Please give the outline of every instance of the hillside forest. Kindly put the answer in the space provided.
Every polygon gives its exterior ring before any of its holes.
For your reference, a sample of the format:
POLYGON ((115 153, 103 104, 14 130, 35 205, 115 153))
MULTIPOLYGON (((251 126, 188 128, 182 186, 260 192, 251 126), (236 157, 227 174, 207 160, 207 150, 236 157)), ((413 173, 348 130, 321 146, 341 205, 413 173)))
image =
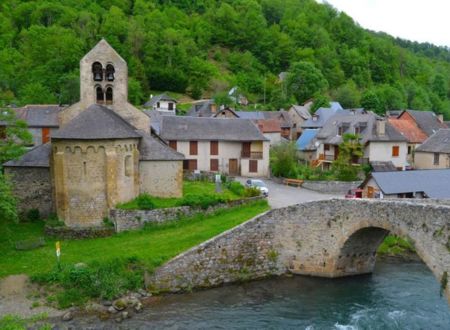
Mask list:
POLYGON ((349 17, 328 5, 309 0, 38 0, 2 0, 0 4, 0 105, 40 103, 71 104, 79 99, 79 59, 103 37, 127 60, 129 68, 129 97, 132 104, 141 105, 153 91, 169 91, 189 95, 193 98, 214 97, 227 101, 223 94, 234 86, 260 109, 274 110, 313 98, 317 100, 337 100, 346 108, 362 107, 382 113, 388 110, 409 108, 423 110, 433 110, 450 118, 449 80, 450 76, 450 54, 447 48, 396 39, 388 35, 364 30, 349 17), (279 79, 279 72, 286 72, 284 80, 279 79))

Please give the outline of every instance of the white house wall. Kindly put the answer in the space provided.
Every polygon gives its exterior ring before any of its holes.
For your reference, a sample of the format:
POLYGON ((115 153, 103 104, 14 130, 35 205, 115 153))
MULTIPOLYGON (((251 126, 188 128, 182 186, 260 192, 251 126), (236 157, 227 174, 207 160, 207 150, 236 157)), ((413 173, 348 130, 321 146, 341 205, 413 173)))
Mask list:
POLYGON ((392 161, 395 167, 405 169, 407 157, 407 142, 371 142, 368 146, 365 151, 365 157, 369 157, 369 161, 392 161), (399 157, 392 157, 392 148, 395 146, 399 146, 399 157))

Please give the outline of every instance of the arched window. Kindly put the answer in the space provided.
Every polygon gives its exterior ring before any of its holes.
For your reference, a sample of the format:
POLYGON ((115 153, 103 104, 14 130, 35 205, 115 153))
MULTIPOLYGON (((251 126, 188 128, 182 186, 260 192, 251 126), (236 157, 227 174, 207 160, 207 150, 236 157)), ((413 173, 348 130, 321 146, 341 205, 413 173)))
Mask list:
POLYGON ((107 87, 106 92, 106 103, 107 105, 111 105, 113 102, 113 91, 112 87, 107 87))
POLYGON ((97 86, 96 89, 96 100, 97 104, 104 104, 104 94, 102 88, 99 86, 97 86))
POLYGON ((106 80, 109 81, 114 81, 114 76, 115 70, 113 65, 109 64, 106 67, 106 80))
POLYGON ((94 62, 92 66, 93 77, 94 81, 102 81, 103 79, 103 69, 102 64, 98 62, 94 62))
POLYGON ((128 155, 125 157, 124 164, 125 176, 129 177, 130 176, 132 175, 132 167, 133 169, 132 159, 130 155, 128 155))

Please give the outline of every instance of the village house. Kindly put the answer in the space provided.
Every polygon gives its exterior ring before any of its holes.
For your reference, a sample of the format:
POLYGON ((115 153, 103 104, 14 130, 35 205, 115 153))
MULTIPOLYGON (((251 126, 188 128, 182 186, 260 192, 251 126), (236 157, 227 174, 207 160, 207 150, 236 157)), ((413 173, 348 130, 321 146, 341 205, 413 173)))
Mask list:
POLYGON ((175 115, 176 113, 176 107, 177 101, 173 98, 164 93, 159 95, 151 96, 150 100, 143 105, 144 109, 149 110, 153 110, 161 112, 164 116, 166 114, 171 115, 175 115))
POLYGON ((269 141, 250 120, 240 119, 228 119, 181 117, 177 116, 173 117, 162 117, 161 136, 172 148, 185 156, 183 169, 191 171, 199 171, 218 172, 233 175, 256 177, 269 176, 269 141))
POLYGON ((450 129, 441 129, 432 135, 421 145, 415 150, 415 168, 420 169, 433 169, 450 168, 450 129))
POLYGON ((192 106, 188 112, 187 112, 186 116, 195 117, 210 117, 216 114, 217 110, 218 110, 214 100, 212 99, 205 99, 207 100, 202 100, 194 102, 192 106))
POLYGON ((355 164, 367 164, 372 161, 385 162, 392 162, 397 169, 404 170, 407 164, 406 158, 407 154, 407 140, 399 133, 384 119, 372 113, 364 113, 358 114, 356 113, 348 115, 335 115, 328 120, 321 129, 315 132, 315 135, 304 148, 310 151, 308 155, 313 166, 319 166, 328 168, 334 160, 336 160, 339 154, 339 146, 343 141, 343 137, 346 133, 355 134, 360 138, 360 142, 364 148, 364 154, 362 158, 353 160, 355 164))
POLYGON ((291 119, 292 125, 292 138, 293 140, 297 140, 301 135, 303 131, 303 127, 302 126, 305 122, 307 120, 311 118, 311 115, 309 111, 312 104, 310 101, 307 105, 292 105, 288 111, 289 114, 291 119))
POLYGON ((128 102, 128 71, 126 62, 119 55, 104 39, 80 60, 80 101, 58 112, 59 129, 51 134, 50 141, 31 150, 18 160, 7 162, 4 166, 6 174, 11 177, 21 210, 38 209, 44 216, 56 211, 58 217, 69 227, 89 227, 102 225, 104 218, 109 216, 109 210, 115 207, 117 203, 129 201, 142 193, 163 197, 182 197, 182 169, 183 155, 171 149, 158 136, 150 133, 150 118, 128 102))
POLYGON ((286 141, 281 135, 281 131, 280 123, 278 120, 274 119, 261 119, 256 121, 256 123, 259 129, 264 136, 265 137, 269 140, 270 140, 270 146, 272 146, 280 143, 286 141))
POLYGON ((448 128, 446 124, 443 121, 443 115, 437 115, 431 111, 407 110, 403 110, 397 118, 400 120, 406 120, 415 123, 428 137, 432 135, 442 128, 448 128))
POLYGON ((374 172, 362 183, 360 187, 363 191, 363 197, 372 198, 425 198, 450 199, 450 169, 440 169, 438 170, 420 170, 406 171, 384 172, 374 172))
MULTIPOLYGON (((26 122, 33 139, 32 146, 37 146, 49 142, 53 132, 59 128, 58 116, 60 111, 64 109, 64 106, 56 105, 27 105, 20 108, 10 108, 14 111, 16 118, 26 122)), ((0 128, 1 130, 2 123, 0 123, 0 128)))

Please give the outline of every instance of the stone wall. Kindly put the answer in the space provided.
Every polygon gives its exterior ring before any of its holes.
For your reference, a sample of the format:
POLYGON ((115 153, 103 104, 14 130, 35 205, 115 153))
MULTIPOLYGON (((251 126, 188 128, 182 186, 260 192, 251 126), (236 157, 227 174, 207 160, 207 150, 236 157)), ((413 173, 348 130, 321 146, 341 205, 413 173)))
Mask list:
MULTIPOLYGON (((245 279, 252 279, 289 272, 297 274, 326 277, 338 277, 370 273, 374 268, 378 246, 388 232, 408 238, 416 248, 417 253, 441 283, 450 272, 450 209, 449 205, 426 204, 423 200, 419 203, 411 201, 351 200, 338 199, 306 203, 270 211, 220 235, 176 257, 160 268, 151 276, 147 276, 146 283, 153 291, 176 291, 213 286, 245 279)), ((450 288, 446 285, 445 292, 450 299, 450 288)))
POLYGON ((50 169, 47 167, 5 167, 5 172, 11 181, 13 186, 13 192, 18 200, 18 206, 19 212, 25 213, 31 209, 37 209, 42 217, 47 217, 51 213, 55 212, 52 196, 52 189, 50 173, 50 169))
POLYGON ((329 193, 340 194, 344 195, 351 189, 357 188, 363 181, 346 182, 342 181, 313 181, 305 180, 301 187, 303 188, 323 193, 329 193))
POLYGON ((212 206, 205 210, 195 208, 188 206, 184 206, 169 208, 165 208, 150 210, 132 210, 114 209, 110 210, 110 217, 114 224, 117 232, 139 229, 143 227, 147 223, 162 223, 168 221, 178 220, 182 217, 190 217, 199 213, 206 214, 210 214, 220 209, 224 209, 250 203, 254 201, 266 198, 262 196, 231 201, 226 204, 220 204, 212 206))
POLYGON ((69 228, 64 226, 58 227, 46 226, 44 230, 46 235, 55 237, 61 239, 77 239, 98 238, 112 236, 115 232, 114 228, 110 227, 101 227, 79 228, 69 228))
POLYGON ((140 193, 147 193, 153 196, 166 198, 175 197, 182 197, 183 193, 183 170, 182 161, 139 161, 140 183, 140 193))

